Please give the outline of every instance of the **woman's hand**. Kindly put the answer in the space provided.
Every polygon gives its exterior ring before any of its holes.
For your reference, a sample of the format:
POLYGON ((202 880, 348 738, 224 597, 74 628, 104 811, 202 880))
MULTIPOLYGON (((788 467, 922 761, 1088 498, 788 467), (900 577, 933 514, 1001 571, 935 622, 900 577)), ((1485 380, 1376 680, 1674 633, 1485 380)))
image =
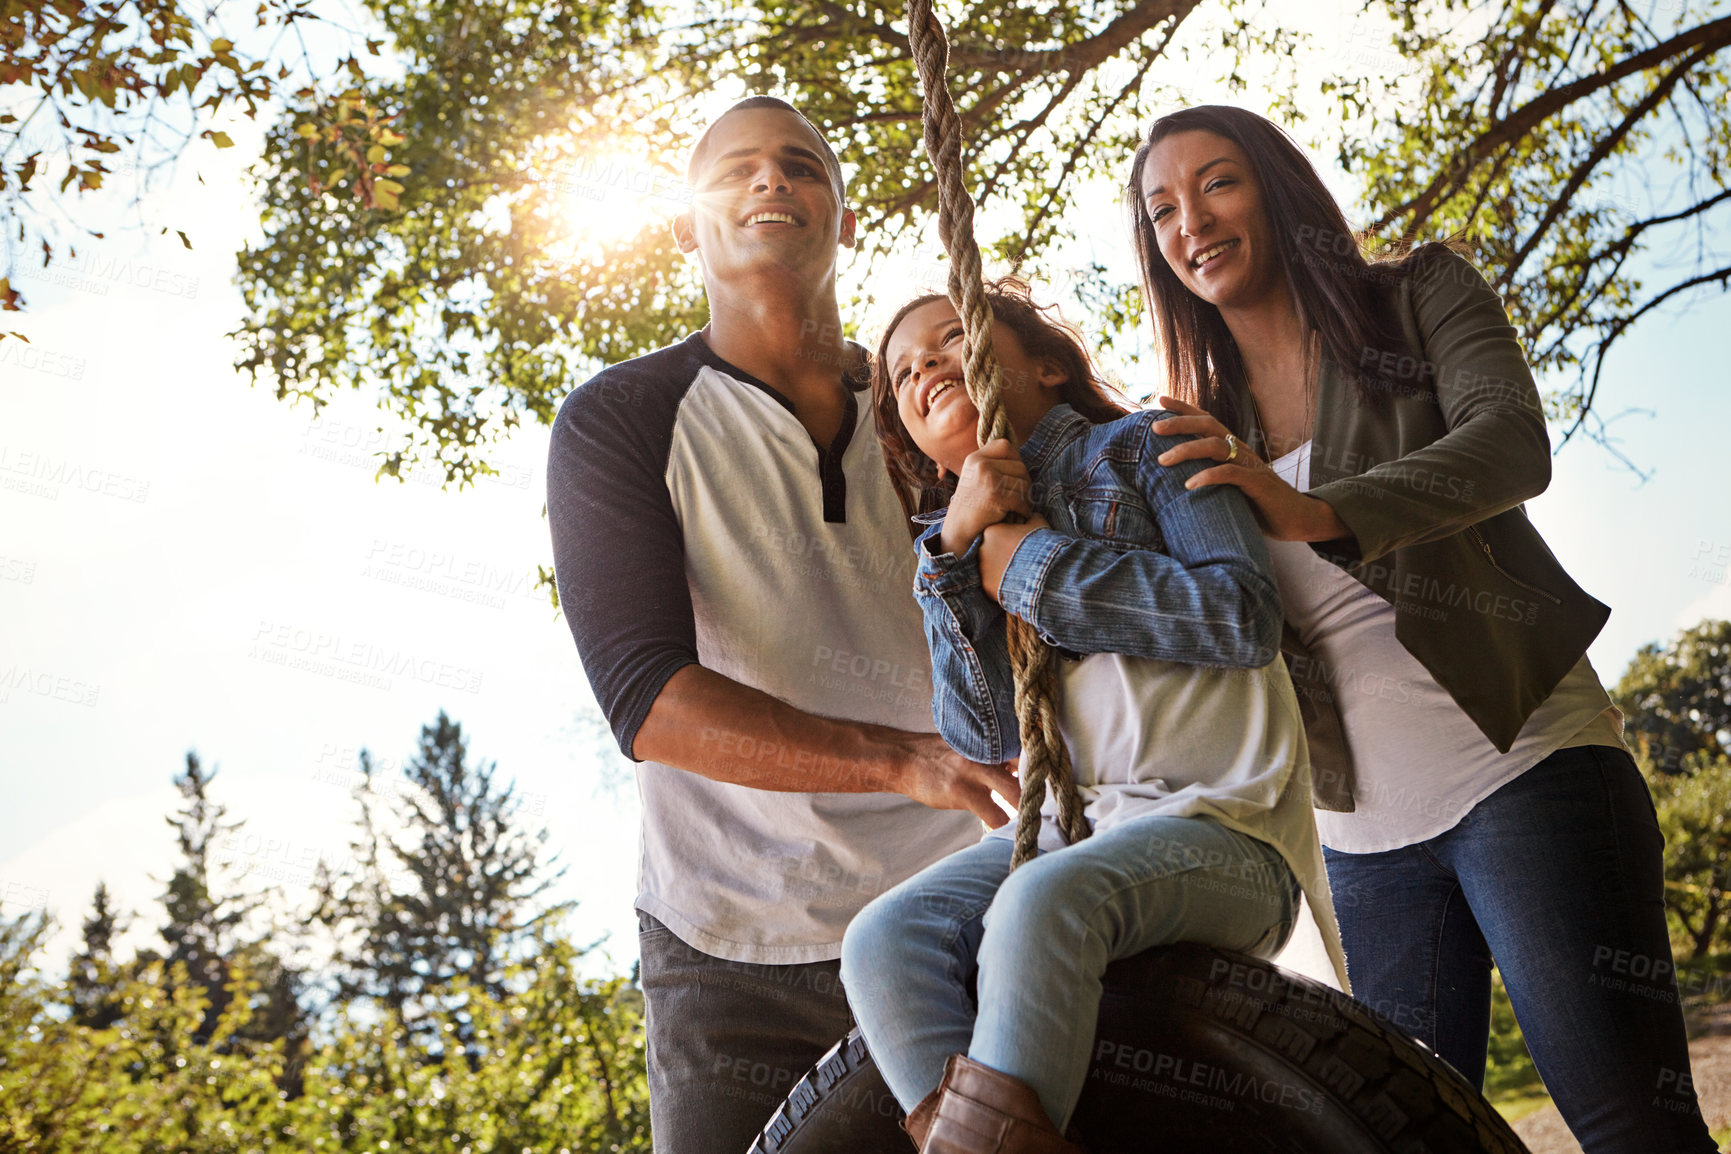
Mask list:
POLYGON ((1160 408, 1182 415, 1157 421, 1152 427, 1155 433, 1166 436, 1193 434, 1198 438, 1166 450, 1157 460, 1166 467, 1189 460, 1210 459, 1223 462, 1193 475, 1186 483, 1188 490, 1212 484, 1235 484, 1250 501, 1253 512, 1265 536, 1275 540, 1313 542, 1352 537, 1352 532, 1325 501, 1305 495, 1283 480, 1242 441, 1228 442, 1229 431, 1215 418, 1195 406, 1171 397, 1159 397, 1160 408))
POLYGON ((1045 517, 1035 514, 1022 524, 993 524, 984 530, 979 559, 983 589, 994 602, 999 601, 999 590, 1004 573, 1017 547, 1025 536, 1037 529, 1050 527, 1045 517))
POLYGON ((1026 516, 1033 512, 1030 500, 1031 477, 1017 450, 1007 439, 993 440, 967 456, 959 475, 957 487, 946 512, 940 539, 943 552, 960 556, 988 526, 1001 523, 1011 512, 1026 516))

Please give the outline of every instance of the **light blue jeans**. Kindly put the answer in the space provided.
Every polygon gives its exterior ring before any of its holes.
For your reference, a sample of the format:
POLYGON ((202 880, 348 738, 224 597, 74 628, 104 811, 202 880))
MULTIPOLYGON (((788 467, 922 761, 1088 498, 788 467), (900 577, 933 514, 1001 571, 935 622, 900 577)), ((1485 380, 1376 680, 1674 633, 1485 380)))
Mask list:
POLYGON ((1011 841, 994 836, 942 860, 871 902, 851 923, 843 940, 842 984, 879 1070, 904 1110, 910 1110, 939 1086, 947 1057, 958 1052, 1031 1085, 1057 1127, 1065 1128, 1084 1085, 1102 990, 1101 977, 1109 962, 1161 944, 1192 940, 1266 957, 1278 951, 1291 933, 1297 902, 1297 881, 1277 852, 1264 843, 1204 818, 1153 816, 1132 819, 1074 845, 1042 855, 1010 874, 1011 841))

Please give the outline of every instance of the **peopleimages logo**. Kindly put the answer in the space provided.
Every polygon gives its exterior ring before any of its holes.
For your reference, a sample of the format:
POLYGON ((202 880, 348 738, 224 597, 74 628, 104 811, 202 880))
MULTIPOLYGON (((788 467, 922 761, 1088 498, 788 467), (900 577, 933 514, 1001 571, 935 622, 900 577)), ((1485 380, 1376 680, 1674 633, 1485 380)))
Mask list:
POLYGON ((62 485, 88 492, 141 503, 148 499, 150 482, 43 452, 16 450, 7 446, 0 446, 0 485, 5 489, 57 500, 62 485))
POLYGON ((1254 1074, 1150 1049, 1122 1045, 1103 1038, 1096 1043, 1093 1078, 1130 1088, 1177 1098, 1181 1092, 1199 1096, 1184 1099, 1228 1111, 1239 1101, 1248 1101, 1320 1115, 1325 1101, 1317 1090, 1307 1085, 1260 1078, 1254 1074))
MULTIPOLYGON (((319 461, 379 473, 391 448, 399 442, 380 427, 370 428, 330 418, 314 418, 304 427, 298 453, 319 461)), ((475 485, 499 486, 527 491, 534 482, 535 470, 531 467, 495 460, 490 473, 477 473, 473 479, 475 485)), ((436 463, 421 461, 404 466, 397 476, 398 481, 442 488, 447 482, 444 472, 436 463)))
POLYGON ((504 608, 513 600, 544 609, 549 601, 529 570, 502 568, 480 557, 465 557, 453 550, 375 538, 364 560, 360 575, 388 584, 497 609, 504 608))
POLYGON ((391 678, 400 676, 429 685, 478 694, 482 684, 482 672, 400 648, 347 638, 335 633, 261 619, 247 656, 272 664, 383 690, 392 689, 391 678))
POLYGON ((82 255, 58 258, 47 268, 19 268, 16 279, 34 279, 75 290, 107 295, 109 286, 118 284, 175 298, 195 300, 201 287, 199 278, 147 263, 89 253, 82 255))
POLYGON ((0 341, 0 366, 12 366, 31 371, 72 380, 83 380, 88 362, 84 357, 61 353, 14 339, 0 341))
POLYGON ((0 704, 5 704, 14 692, 24 693, 92 708, 98 704, 101 687, 74 676, 34 668, 27 665, 14 664, 0 669, 0 704))
POLYGON ((610 192, 627 192, 641 197, 665 200, 676 204, 689 205, 695 200, 696 190, 669 174, 611 159, 584 154, 554 171, 550 185, 554 190, 598 201, 606 200, 610 192))

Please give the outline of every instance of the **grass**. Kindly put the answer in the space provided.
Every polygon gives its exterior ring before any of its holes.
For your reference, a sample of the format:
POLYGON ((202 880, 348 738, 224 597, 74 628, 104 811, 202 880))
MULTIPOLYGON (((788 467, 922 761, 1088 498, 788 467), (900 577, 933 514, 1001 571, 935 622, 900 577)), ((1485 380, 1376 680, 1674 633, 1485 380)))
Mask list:
POLYGON ((1499 972, 1493 971, 1492 1010, 1484 1089, 1485 1097, 1511 1122, 1547 1105, 1550 1100, 1526 1047, 1499 972))
POLYGON ((1537 1093, 1525 1094, 1507 1094, 1492 1100, 1492 1104, 1501 1116, 1512 1125, 1529 1115, 1551 1104, 1551 1097, 1541 1089, 1537 1093))

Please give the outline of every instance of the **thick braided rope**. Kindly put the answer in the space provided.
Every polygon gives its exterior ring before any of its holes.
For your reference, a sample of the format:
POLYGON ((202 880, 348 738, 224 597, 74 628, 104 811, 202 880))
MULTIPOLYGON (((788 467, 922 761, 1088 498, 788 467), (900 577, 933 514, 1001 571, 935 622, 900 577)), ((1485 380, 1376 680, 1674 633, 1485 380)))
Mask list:
MULTIPOLYGON (((980 254, 973 233, 973 201, 965 186, 961 149, 961 125, 947 87, 947 39, 929 0, 909 0, 910 45, 923 88, 923 138, 937 175, 940 239, 950 257, 948 294, 962 322, 964 341, 964 384, 979 413, 979 443, 999 437, 1015 440, 1001 402, 1001 369, 992 346, 992 312, 985 296, 980 254)), ((1020 738, 1026 755, 1012 869, 1035 856, 1041 821, 1040 812, 1049 778, 1058 801, 1060 829, 1069 844, 1090 835, 1072 768, 1058 725, 1056 706, 1059 692, 1056 657, 1030 624, 1013 615, 1008 618, 1008 644, 1013 669, 1020 738)))

